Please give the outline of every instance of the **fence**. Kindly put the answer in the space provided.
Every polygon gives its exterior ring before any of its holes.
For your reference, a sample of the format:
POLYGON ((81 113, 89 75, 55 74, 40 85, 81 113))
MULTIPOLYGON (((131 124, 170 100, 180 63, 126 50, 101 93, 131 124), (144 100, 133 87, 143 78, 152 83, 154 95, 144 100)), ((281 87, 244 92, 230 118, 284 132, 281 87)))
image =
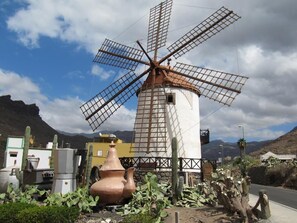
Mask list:
MULTIPOLYGON (((145 170, 171 170, 172 166, 171 157, 122 157, 120 158, 119 158, 124 168, 134 167, 138 169, 145 170)), ((180 157, 179 159, 178 157, 178 168, 180 172, 185 172, 188 170, 194 170, 198 172, 202 172, 202 164, 205 163, 211 163, 214 169, 216 168, 216 161, 208 160, 204 159, 190 158, 184 158, 180 157)))

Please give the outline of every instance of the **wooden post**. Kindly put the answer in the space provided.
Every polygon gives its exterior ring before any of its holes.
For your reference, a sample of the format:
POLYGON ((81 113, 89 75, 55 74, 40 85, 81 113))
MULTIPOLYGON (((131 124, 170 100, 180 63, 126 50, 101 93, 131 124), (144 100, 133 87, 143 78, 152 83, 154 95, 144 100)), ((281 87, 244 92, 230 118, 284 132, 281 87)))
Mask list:
POLYGON ((175 223, 179 223, 179 212, 175 212, 175 223))

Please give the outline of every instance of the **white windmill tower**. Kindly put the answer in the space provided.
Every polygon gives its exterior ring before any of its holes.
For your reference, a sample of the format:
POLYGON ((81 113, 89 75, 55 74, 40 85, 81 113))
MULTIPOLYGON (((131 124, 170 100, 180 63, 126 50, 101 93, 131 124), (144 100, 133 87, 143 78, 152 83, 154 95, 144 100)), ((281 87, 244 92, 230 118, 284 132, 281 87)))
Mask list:
POLYGON ((222 7, 167 48, 170 53, 158 60, 158 49, 165 46, 167 37, 172 5, 172 0, 167 0, 150 9, 150 13, 148 33, 147 49, 146 51, 138 40, 139 49, 129 47, 107 39, 103 43, 93 61, 129 70, 129 72, 81 106, 82 111, 93 130, 97 129, 108 118, 124 103, 136 93, 138 97, 138 106, 134 129, 134 151, 148 154, 148 156, 171 156, 170 143, 172 137, 177 137, 179 144, 178 156, 188 158, 201 158, 199 100, 200 95, 229 106, 241 90, 246 81, 247 77, 190 65, 177 62, 173 67, 161 65, 172 57, 176 59, 188 52, 222 30, 240 18, 236 13, 222 7), (142 74, 135 74, 134 71, 139 64, 147 65, 147 69, 142 74), (147 75, 146 80, 142 84, 142 78, 147 75), (142 60, 143 55, 147 57, 148 61, 142 60))

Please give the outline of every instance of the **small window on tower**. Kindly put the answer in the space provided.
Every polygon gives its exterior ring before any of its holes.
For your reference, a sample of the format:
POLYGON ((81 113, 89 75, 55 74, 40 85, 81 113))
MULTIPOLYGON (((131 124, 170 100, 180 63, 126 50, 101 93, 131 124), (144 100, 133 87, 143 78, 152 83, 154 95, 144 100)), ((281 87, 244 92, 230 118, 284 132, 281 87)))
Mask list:
POLYGON ((174 104, 175 106, 175 94, 173 93, 167 93, 166 96, 166 100, 167 104, 174 104))

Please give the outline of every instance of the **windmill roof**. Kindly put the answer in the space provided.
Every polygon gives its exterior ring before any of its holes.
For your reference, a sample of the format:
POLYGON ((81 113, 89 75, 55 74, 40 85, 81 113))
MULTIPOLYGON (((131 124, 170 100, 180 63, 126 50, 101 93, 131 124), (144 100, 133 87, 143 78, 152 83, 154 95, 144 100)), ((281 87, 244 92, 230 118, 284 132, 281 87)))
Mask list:
MULTIPOLYGON (((188 81, 187 78, 181 75, 161 69, 156 72, 155 84, 153 85, 156 87, 163 87, 172 86, 174 87, 186 89, 194 92, 200 96, 200 92, 198 88, 193 84, 188 81)), ((144 90, 152 87, 153 80, 151 72, 143 84, 141 89, 139 90, 144 90)))

